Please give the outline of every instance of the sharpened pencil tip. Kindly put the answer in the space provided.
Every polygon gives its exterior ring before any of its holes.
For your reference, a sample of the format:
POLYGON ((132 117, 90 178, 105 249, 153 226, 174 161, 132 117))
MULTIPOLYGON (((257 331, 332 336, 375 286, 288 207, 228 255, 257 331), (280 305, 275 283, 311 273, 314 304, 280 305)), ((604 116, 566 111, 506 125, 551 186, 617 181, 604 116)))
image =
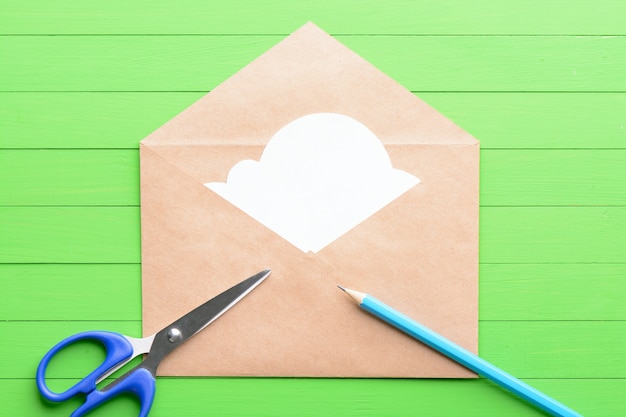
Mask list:
POLYGON ((347 295, 360 305, 363 301, 366 296, 366 294, 346 288, 343 287, 339 285, 337 285, 337 287, 347 294, 347 295))

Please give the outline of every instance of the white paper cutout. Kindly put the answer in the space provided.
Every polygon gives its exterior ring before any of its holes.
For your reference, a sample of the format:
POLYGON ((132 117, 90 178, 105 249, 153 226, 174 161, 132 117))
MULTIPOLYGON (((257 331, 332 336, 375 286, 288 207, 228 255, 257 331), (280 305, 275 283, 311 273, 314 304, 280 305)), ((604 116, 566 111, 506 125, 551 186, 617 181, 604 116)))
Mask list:
POLYGON ((318 113, 302 117, 291 122, 279 130, 269 141, 259 161, 245 160, 238 163, 230 170, 226 183, 213 182, 204 184, 209 188, 304 252, 312 251, 316 253, 420 182, 418 178, 406 172, 392 168, 388 155, 382 143, 366 126, 347 116, 331 113, 318 113))

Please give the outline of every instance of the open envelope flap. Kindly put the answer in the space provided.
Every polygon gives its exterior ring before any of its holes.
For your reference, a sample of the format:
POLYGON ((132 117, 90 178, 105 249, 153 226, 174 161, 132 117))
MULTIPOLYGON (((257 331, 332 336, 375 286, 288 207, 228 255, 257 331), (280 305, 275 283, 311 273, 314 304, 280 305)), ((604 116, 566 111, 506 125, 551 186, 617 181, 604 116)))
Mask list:
MULTIPOLYGON (((472 351, 477 351, 476 246, 477 222, 476 204, 459 203, 459 198, 477 196, 477 147, 468 145, 465 152, 458 151, 459 145, 444 146, 388 147, 395 166, 412 165, 411 171, 422 177, 427 186, 415 187, 317 254, 305 254, 230 204, 146 146, 141 147, 142 191, 143 296, 143 334, 154 332, 206 299, 265 267, 273 268, 272 276, 245 300, 165 360, 159 370, 159 375, 226 375, 384 377, 471 377, 472 373, 392 328, 359 311, 335 286, 340 283, 372 292, 472 351), (441 188, 448 189, 448 193, 435 192, 441 188)), ((213 149, 198 154, 210 165, 224 166, 219 153, 213 149)), ((243 153, 255 152, 246 148, 243 153)))
POLYGON ((476 144, 476 140, 438 112, 379 70, 313 24, 308 23, 255 60, 141 141, 146 145, 239 144, 264 146, 274 133, 293 120, 311 113, 336 113, 348 116, 364 124, 385 144, 476 144))

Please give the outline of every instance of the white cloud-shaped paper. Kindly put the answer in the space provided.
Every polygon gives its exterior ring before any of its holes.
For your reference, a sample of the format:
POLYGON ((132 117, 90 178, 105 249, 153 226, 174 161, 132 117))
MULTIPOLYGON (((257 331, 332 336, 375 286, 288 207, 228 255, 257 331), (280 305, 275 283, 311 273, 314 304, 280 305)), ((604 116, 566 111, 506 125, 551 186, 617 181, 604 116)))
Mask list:
POLYGON ((259 161, 245 160, 238 163, 230 170, 226 183, 212 182, 205 185, 231 203, 303 251, 316 253, 420 182, 418 178, 406 172, 393 168, 388 155, 382 143, 369 129, 359 122, 347 116, 331 113, 319 113, 305 116, 291 122, 278 131, 268 143, 259 161))

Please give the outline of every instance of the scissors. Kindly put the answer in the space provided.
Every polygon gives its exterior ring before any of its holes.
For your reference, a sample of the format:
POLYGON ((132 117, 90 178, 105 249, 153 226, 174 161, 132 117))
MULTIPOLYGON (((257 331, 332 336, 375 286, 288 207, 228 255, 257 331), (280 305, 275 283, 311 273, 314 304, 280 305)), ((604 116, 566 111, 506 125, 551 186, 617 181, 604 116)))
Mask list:
POLYGON ((88 331, 69 336, 50 349, 42 359, 37 369, 36 380, 38 388, 44 398, 54 402, 61 402, 81 394, 86 395, 85 402, 72 413, 70 417, 80 417, 111 399, 121 394, 130 393, 139 398, 141 407, 139 417, 146 417, 152 405, 156 387, 156 371, 161 360, 187 340, 205 328, 255 288, 270 274, 270 270, 264 270, 241 282, 194 309, 155 334, 144 338, 135 338, 108 331, 88 331), (83 379, 62 393, 52 392, 46 384, 45 375, 49 363, 55 354, 69 345, 84 339, 100 341, 106 349, 106 357, 103 363, 83 379), (141 363, 102 389, 97 389, 96 385, 137 356, 148 353, 141 363))

